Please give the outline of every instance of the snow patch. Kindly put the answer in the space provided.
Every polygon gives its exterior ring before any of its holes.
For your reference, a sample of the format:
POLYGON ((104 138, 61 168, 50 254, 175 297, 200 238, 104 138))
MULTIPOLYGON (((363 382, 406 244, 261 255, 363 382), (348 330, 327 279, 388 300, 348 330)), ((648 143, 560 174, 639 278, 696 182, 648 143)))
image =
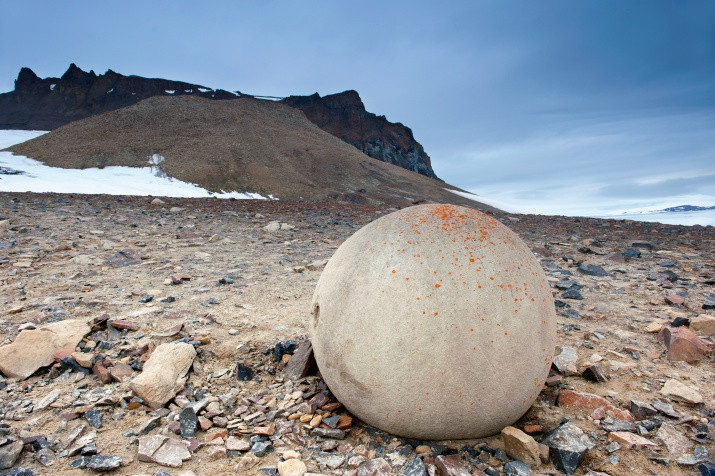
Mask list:
POLYGON ((212 89, 204 88, 198 88, 198 90, 202 93, 207 93, 205 92, 213 91, 212 89))
POLYGON ((165 90, 165 93, 169 94, 173 94, 171 95, 175 94, 176 90, 165 90))
MULTIPOLYGON (((154 154, 149 158, 147 167, 135 167, 111 166, 102 168, 76 169, 66 169, 47 166, 40 162, 23 156, 17 156, 9 152, 0 152, 0 170, 11 170, 11 175, 0 175, 0 191, 6 192, 67 193, 152 196, 160 196, 186 198, 196 198, 209 197, 229 199, 268 199, 257 193, 229 192, 214 193, 193 184, 164 176, 157 176, 157 170, 162 172, 158 165, 166 160, 159 154, 154 154)), ((0 130, 0 149, 35 138, 47 132, 40 131, 0 130)), ((269 199, 276 199, 270 195, 269 199)))
POLYGON ((114 92, 115 90, 115 88, 112 88, 105 93, 108 94, 109 94, 114 92))
POLYGON ((54 91, 56 87, 56 83, 54 83, 50 85, 50 90, 53 91, 54 91))

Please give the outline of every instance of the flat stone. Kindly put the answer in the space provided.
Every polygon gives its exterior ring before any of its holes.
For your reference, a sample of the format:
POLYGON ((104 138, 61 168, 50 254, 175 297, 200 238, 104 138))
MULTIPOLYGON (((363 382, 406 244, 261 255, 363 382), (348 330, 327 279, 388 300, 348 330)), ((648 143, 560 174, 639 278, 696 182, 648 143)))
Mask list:
POLYGON ((22 440, 18 440, 6 444, 0 447, 0 470, 11 468, 15 463, 19 457, 22 452, 24 446, 22 440))
POLYGON ((251 447, 250 452, 258 457, 262 457, 272 452, 273 452, 274 448, 270 442, 262 441, 256 441, 251 447))
POLYGON ((186 375, 196 356, 196 352, 193 346, 187 343, 166 343, 158 346, 144 365, 142 373, 131 381, 130 388, 148 405, 154 409, 161 407, 174 396, 183 386, 186 380, 186 375))
POLYGON ((663 414, 672 418, 680 418, 681 415, 676 411, 671 404, 662 401, 654 398, 651 402, 652 407, 658 412, 663 414))
POLYGON ((678 401, 690 404, 696 404, 703 403, 703 396, 694 388, 674 379, 670 379, 665 383, 660 392, 662 394, 678 401))
POLYGON ((251 446, 247 440, 233 436, 231 436, 226 439, 226 446, 227 450, 234 451, 240 451, 244 452, 250 450, 251 446))
POLYGON ((596 445, 579 427, 570 422, 566 422, 547 435, 542 442, 544 444, 549 447, 551 458, 555 466, 560 470, 571 475, 583 460, 587 452, 596 445))
POLYGON ((34 403, 33 408, 33 412, 35 412, 43 410, 53 403, 59 398, 60 394, 60 389, 54 389, 44 397, 34 403))
POLYGON ((53 353, 60 348, 75 348, 85 335, 90 332, 90 327, 82 320, 63 320, 46 325, 37 329, 25 330, 19 333, 13 342, 0 348, 0 370, 7 377, 26 379, 40 368, 51 365, 54 361, 53 353))
POLYGON ((345 431, 339 429, 325 428, 314 428, 311 432, 311 436, 319 436, 324 438, 343 439, 345 438, 345 431))
POLYGON ((453 454, 451 455, 440 455, 435 458, 435 464, 443 476, 471 476, 471 474, 462 461, 460 454, 453 454))
POLYGON ((707 336, 707 337, 715 335, 715 316, 703 314, 698 315, 698 316, 691 318, 689 329, 699 336, 707 336))
POLYGON ((644 402, 634 400, 630 400, 630 411, 634 418, 639 421, 646 419, 653 415, 657 414, 657 411, 651 404, 644 402))
POLYGON ((708 343, 698 337, 694 332, 687 328, 683 327, 674 328, 664 327, 659 334, 659 339, 665 346, 667 350, 667 359, 674 361, 684 361, 690 363, 704 359, 709 349, 708 343))
POLYGON ((119 362, 114 364, 110 369, 109 367, 109 373, 112 379, 116 381, 121 382, 128 379, 132 377, 134 370, 127 364, 119 362))
POLYGON ((277 466, 279 476, 303 476, 307 472, 307 468, 304 462, 298 459, 286 459, 288 460, 280 461, 277 466))
POLYGON ((670 294, 665 297, 665 302, 668 304, 675 305, 679 306, 684 304, 684 298, 676 294, 670 294))
POLYGON ((103 415, 101 410, 92 409, 94 410, 89 410, 85 412, 84 416, 86 421, 93 427, 98 429, 103 427, 103 415))
POLYGON ((681 433, 672 425, 668 423, 663 423, 656 434, 655 439, 663 444, 667 448, 670 459, 676 459, 692 451, 694 444, 691 440, 681 433))
POLYGON ((501 436, 504 443, 504 450, 509 457, 523 462, 530 466, 534 466, 538 467, 541 463, 539 455, 539 450, 537 442, 533 438, 517 428, 509 426, 504 428, 501 432, 501 436))
POLYGON ((610 276, 609 272, 606 272, 604 268, 600 266, 591 264, 582 264, 578 266, 577 270, 581 273, 585 275, 595 276, 599 277, 610 276))
POLYGON ((609 440, 617 442, 629 448, 635 448, 642 449, 651 446, 657 446, 657 444, 652 442, 648 439, 631 432, 623 431, 617 431, 615 432, 610 432, 608 435, 609 440))
POLYGON ((663 328, 665 323, 661 321, 653 321, 646 326, 644 330, 648 333, 656 333, 660 332, 663 328))
POLYGON ((91 369, 94 364, 95 354, 87 352, 72 352, 71 356, 79 365, 85 368, 91 369))
POLYGON ((179 440, 161 435, 152 435, 139 438, 138 457, 139 461, 156 463, 160 465, 172 467, 180 467, 183 462, 191 458, 191 455, 186 445, 179 440))
POLYGON ((91 469, 95 471, 102 472, 112 471, 120 467, 122 463, 121 457, 117 456, 108 456, 92 455, 87 464, 87 468, 91 469))
POLYGON ((579 408, 593 410, 601 408, 608 414, 615 418, 629 421, 633 421, 633 417, 628 411, 619 409, 610 403, 605 398, 592 394, 582 393, 569 390, 563 390, 558 397, 558 401, 559 405, 569 408, 579 408))

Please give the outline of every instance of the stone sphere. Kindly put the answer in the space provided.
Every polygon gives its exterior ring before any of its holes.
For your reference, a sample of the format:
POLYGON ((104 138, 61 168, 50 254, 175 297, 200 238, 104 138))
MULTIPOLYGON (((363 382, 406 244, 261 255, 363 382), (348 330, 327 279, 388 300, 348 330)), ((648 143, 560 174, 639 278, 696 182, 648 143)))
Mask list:
POLYGON ((555 308, 552 293, 538 261, 520 238, 500 222, 476 210, 458 206, 433 204, 411 207, 386 215, 363 227, 341 245, 325 267, 314 292, 309 330, 317 364, 330 390, 347 409, 364 422, 389 433, 409 438, 434 440, 476 438, 494 434, 522 417, 537 397, 548 374, 556 340, 555 308))

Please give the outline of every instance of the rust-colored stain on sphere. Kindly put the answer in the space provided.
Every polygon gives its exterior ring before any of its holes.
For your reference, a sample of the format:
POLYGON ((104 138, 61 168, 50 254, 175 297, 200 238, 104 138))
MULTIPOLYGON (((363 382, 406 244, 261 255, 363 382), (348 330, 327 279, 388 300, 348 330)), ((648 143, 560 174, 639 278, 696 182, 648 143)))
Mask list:
POLYGON ((452 205, 421 205, 394 212, 365 226, 343 243, 325 267, 314 293, 309 329, 317 363, 330 389, 351 412, 366 423, 396 435, 422 439, 475 438, 495 434, 521 417, 535 400, 548 373, 556 338, 555 310, 551 292, 538 261, 520 238, 500 222, 476 210, 452 205))

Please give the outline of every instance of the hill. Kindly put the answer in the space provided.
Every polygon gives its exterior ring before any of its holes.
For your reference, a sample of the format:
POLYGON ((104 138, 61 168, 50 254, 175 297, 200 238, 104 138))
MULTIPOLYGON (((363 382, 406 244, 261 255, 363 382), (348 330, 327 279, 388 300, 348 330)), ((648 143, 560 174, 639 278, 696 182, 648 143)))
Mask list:
POLYGON ((400 205, 429 201, 475 204, 444 189, 444 183, 371 158, 310 122, 302 112, 283 104, 244 97, 229 101, 216 101, 188 95, 176 97, 155 96, 130 106, 69 123, 47 134, 8 149, 12 152, 39 160, 51 166, 70 168, 118 166, 146 167, 150 157, 159 153, 165 160, 159 165, 168 176, 199 185, 211 191, 256 192, 284 199, 336 199, 342 201, 365 202, 375 201, 400 205))

